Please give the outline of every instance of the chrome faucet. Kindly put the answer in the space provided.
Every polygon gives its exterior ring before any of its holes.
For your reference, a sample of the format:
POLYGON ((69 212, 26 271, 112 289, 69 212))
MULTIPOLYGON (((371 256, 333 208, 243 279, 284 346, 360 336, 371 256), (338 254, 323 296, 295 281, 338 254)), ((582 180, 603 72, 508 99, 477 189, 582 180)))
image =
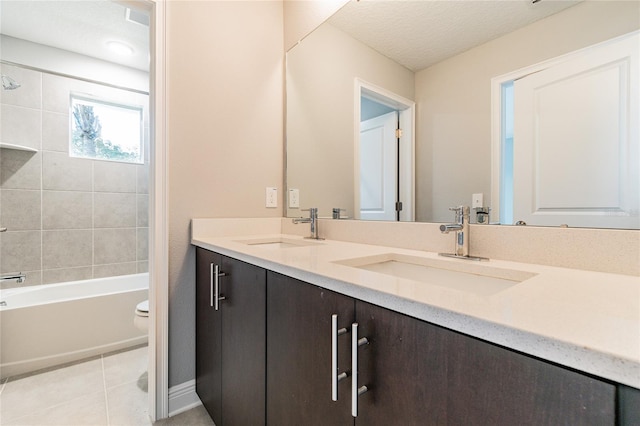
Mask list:
POLYGON ((311 208, 307 209, 303 209, 300 211, 309 211, 309 218, 294 218, 293 221, 294 224, 305 223, 310 223, 311 233, 309 237, 304 237, 306 238, 319 240, 323 239, 318 236, 318 208, 311 208))
POLYGON ((470 260, 489 260, 486 258, 469 256, 469 226, 470 208, 467 206, 459 206, 448 209, 455 212, 455 223, 441 225, 439 229, 442 233, 447 234, 452 231, 456 231, 455 246, 454 253, 439 253, 439 255, 448 257, 459 258, 470 260))
POLYGON ((26 279, 26 275, 22 273, 17 274, 1 276, 0 277, 0 281, 7 281, 16 280, 17 283, 22 283, 26 279))

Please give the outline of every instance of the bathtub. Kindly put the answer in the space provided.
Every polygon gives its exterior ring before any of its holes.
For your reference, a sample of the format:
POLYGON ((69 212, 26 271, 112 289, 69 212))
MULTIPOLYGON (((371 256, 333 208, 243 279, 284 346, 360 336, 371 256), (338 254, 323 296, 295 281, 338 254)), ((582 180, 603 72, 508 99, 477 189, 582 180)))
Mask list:
POLYGON ((136 304, 148 298, 148 273, 9 289, 0 291, 0 318, 0 378, 18 375, 145 343, 148 336, 136 328, 133 323, 136 304))

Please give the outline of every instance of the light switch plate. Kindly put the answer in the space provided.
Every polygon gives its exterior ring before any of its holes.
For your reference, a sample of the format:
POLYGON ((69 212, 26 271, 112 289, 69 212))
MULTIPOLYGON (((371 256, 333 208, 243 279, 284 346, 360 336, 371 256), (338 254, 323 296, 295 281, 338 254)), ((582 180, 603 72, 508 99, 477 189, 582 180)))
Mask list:
POLYGON ((276 208, 277 206, 277 188, 275 187, 266 187, 266 207, 269 208, 276 208))
POLYGON ((289 198, 288 196, 289 204, 289 208, 299 208, 299 190, 297 189, 289 189, 289 198))
POLYGON ((472 208, 477 208, 484 207, 483 202, 483 193, 474 193, 472 197, 472 208))

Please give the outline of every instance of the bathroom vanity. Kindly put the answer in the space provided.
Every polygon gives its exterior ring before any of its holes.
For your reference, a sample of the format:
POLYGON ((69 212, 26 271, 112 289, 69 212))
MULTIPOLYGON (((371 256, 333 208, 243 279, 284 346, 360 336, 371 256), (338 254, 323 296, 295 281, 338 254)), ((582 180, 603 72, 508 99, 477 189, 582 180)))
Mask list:
POLYGON ((640 361, 637 277, 493 260, 482 264, 442 258, 433 253, 331 240, 317 241, 290 235, 272 234, 197 234, 197 226, 191 241, 197 248, 196 376, 197 392, 216 424, 288 425, 311 424, 453 424, 637 424, 640 418, 640 361))

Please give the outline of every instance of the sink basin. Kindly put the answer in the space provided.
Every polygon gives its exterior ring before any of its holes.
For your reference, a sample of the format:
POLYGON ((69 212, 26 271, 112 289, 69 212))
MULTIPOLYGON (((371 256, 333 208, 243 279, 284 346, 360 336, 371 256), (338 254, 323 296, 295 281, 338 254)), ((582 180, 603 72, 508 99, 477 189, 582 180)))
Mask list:
POLYGON ((269 238, 246 240, 242 240, 236 241, 241 243, 253 246, 258 246, 266 248, 272 248, 276 249, 289 248, 317 245, 322 243, 309 240, 297 239, 278 237, 269 238))
POLYGON ((388 275, 395 277, 467 292, 484 296, 490 296, 513 286, 537 275, 530 272, 492 267, 462 260, 448 260, 428 258, 390 253, 386 254, 335 261, 334 263, 388 275))

